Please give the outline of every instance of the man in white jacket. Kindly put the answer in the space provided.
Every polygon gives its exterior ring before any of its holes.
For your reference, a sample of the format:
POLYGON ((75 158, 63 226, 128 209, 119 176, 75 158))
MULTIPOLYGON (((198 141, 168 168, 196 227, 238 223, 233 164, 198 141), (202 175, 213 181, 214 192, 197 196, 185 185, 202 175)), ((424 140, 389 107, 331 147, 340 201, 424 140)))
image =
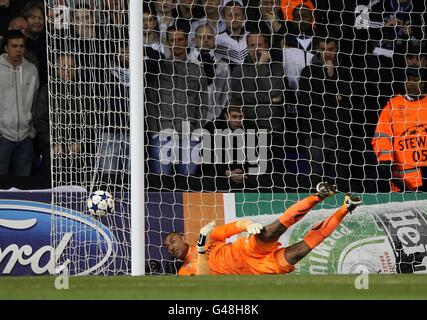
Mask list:
POLYGON ((229 80, 230 72, 228 64, 221 60, 217 54, 215 54, 215 30, 208 24, 204 24, 195 29, 195 47, 190 52, 188 56, 189 60, 197 64, 202 66, 205 72, 208 86, 208 93, 209 107, 206 118, 207 121, 213 121, 221 115, 223 109, 227 102, 229 89, 229 80))
POLYGON ((5 35, 3 44, 5 53, 0 56, 0 165, 0 176, 5 175, 26 176, 30 174, 33 158, 33 144, 32 139, 35 134, 32 124, 32 107, 39 88, 39 80, 37 68, 23 57, 25 49, 25 37, 22 32, 15 30, 10 30, 5 35))

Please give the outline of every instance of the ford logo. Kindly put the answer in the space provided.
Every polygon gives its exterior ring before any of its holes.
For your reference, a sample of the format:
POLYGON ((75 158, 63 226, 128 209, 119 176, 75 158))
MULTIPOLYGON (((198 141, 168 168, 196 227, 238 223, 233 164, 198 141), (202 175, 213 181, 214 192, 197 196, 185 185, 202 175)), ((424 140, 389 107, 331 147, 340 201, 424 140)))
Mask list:
POLYGON ((99 221, 89 216, 76 211, 44 203, 18 200, 0 200, 0 275, 58 274, 66 268, 71 275, 78 275, 97 274, 108 269, 108 265, 114 262, 117 252, 117 243, 111 231, 99 221))

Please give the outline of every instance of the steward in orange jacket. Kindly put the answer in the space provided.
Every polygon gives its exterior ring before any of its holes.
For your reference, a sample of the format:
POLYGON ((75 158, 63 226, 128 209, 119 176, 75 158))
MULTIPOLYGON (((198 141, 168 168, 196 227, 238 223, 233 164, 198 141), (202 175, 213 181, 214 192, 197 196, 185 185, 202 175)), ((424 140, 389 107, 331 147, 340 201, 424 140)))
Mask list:
POLYGON ((406 95, 401 97, 401 95, 391 98, 387 104, 381 112, 372 143, 375 152, 379 162, 379 178, 391 181, 391 190, 394 191, 427 191, 427 98, 424 91, 425 84, 418 69, 408 68, 406 72, 407 78, 405 83, 406 95))

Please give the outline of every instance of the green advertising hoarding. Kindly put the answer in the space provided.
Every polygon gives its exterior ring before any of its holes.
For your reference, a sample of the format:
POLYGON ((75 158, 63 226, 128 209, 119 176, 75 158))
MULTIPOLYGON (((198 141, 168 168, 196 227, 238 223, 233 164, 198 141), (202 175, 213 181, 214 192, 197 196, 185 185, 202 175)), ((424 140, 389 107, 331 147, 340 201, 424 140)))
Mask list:
MULTIPOLYGON (((296 272, 304 274, 342 274, 359 273, 366 270, 372 273, 427 273, 427 198, 425 194, 413 194, 404 194, 363 195, 364 205, 356 209, 354 213, 346 216, 340 226, 305 258, 298 263, 296 272)), ((308 195, 298 194, 235 194, 235 212, 236 218, 248 218, 266 224, 276 219, 280 213, 297 201, 308 195)), ((315 225, 330 215, 341 205, 342 198, 338 195, 327 200, 313 209, 306 217, 288 230, 280 240, 285 247, 296 242, 301 241, 306 233, 315 225)))

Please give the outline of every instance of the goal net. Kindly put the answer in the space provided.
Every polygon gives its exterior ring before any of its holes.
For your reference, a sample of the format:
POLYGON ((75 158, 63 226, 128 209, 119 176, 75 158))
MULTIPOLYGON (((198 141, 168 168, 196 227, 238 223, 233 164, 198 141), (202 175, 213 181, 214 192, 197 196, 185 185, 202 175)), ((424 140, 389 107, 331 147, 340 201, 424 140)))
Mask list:
MULTIPOLYGON (((351 192, 369 194, 370 205, 396 200, 396 191, 427 191, 427 164, 426 129, 422 82, 425 78, 426 56, 425 4, 421 1, 395 0, 280 1, 268 0, 171 0, 143 1, 143 52, 133 53, 144 65, 144 89, 145 140, 129 143, 129 0, 47 0, 46 10, 49 81, 46 91, 50 107, 52 180, 54 187, 79 186, 85 191, 53 192, 53 205, 69 214, 87 213, 86 202, 91 191, 105 190, 113 194, 116 210, 103 217, 89 217, 91 224, 106 232, 91 234, 88 225, 52 221, 52 239, 57 247, 74 228, 88 228, 88 233, 80 239, 72 238, 60 259, 68 262, 74 273, 130 274, 130 148, 145 148, 145 163, 131 163, 145 168, 146 268, 148 273, 175 273, 177 265, 162 246, 162 239, 171 231, 183 232, 193 242, 201 226, 214 218, 220 223, 255 215, 272 215, 272 219, 289 204, 312 191, 318 182, 325 180, 335 183, 340 193, 351 192)), ((384 250, 398 257, 402 243, 395 234, 400 230, 386 229, 393 217, 379 218, 359 214, 351 223, 358 228, 369 222, 373 232, 369 239, 377 237, 387 241, 387 248, 378 244, 364 256, 384 250), (385 228, 380 235, 374 232, 381 226, 385 228)), ((345 237, 348 229, 343 228, 340 242, 343 249, 367 237, 363 234, 345 237)), ((328 210, 341 205, 342 197, 338 196, 321 208, 328 210)), ((335 267, 326 272, 353 272, 347 267, 335 267)), ((414 193, 409 200, 424 200, 423 193, 414 193)), ((416 218, 425 222, 424 214, 416 210, 416 218)), ((296 240, 302 235, 297 232, 289 239, 296 240)), ((332 258, 338 262, 341 251, 332 258)), ((401 270, 388 266, 384 270, 401 270)), ((362 253, 352 253, 360 258, 362 253)))
POLYGON ((52 240, 55 247, 60 246, 68 232, 74 234, 56 263, 60 266, 68 262, 69 274, 130 274, 130 193, 129 114, 129 40, 128 1, 58 1, 46 1, 47 44, 49 67, 49 82, 46 91, 50 108, 50 120, 52 187, 78 186, 82 189, 66 188, 53 192, 52 201, 58 213, 53 214, 52 233, 52 240), (88 217, 89 213, 86 204, 90 193, 103 189, 112 194, 115 201, 115 209, 104 216, 96 216, 88 217), (71 216, 68 220, 60 219, 67 214, 71 216), (92 231, 106 229, 106 233, 92 231))

